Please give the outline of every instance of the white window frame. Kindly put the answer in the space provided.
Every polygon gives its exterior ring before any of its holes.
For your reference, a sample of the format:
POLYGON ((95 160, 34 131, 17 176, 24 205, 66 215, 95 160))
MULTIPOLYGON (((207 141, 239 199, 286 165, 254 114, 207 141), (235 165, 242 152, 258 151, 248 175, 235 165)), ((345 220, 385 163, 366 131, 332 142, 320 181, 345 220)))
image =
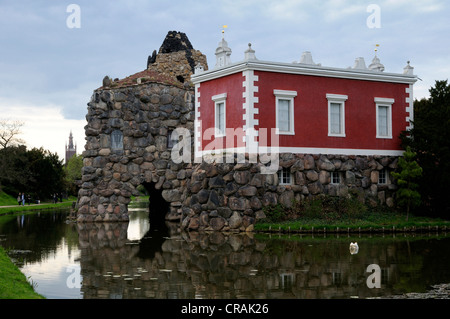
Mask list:
POLYGON ((389 172, 387 168, 383 168, 383 169, 379 171, 378 184, 383 185, 388 185, 390 183, 389 176, 389 172), (384 176, 381 175, 383 174, 384 176))
POLYGON ((342 181, 341 174, 341 173, 337 171, 333 171, 332 173, 331 171, 330 178, 330 183, 333 185, 340 185, 342 181), (335 177, 337 180, 337 182, 334 181, 335 177))
POLYGON ((215 131, 214 129, 215 134, 214 134, 216 138, 219 137, 224 137, 226 134, 226 105, 227 93, 223 93, 216 95, 212 96, 212 100, 214 101, 214 123, 215 131), (223 104, 224 111, 223 126, 223 131, 220 130, 219 116, 218 109, 221 104, 223 104))
POLYGON ((392 106, 395 102, 395 100, 390 98, 377 98, 377 96, 374 100, 376 105, 376 138, 383 139, 392 139, 392 106), (379 111, 380 107, 386 107, 388 111, 387 112, 387 135, 382 135, 380 134, 379 125, 379 111))
POLYGON ((348 99, 348 95, 330 94, 326 94, 326 97, 328 101, 328 136, 335 137, 344 137, 346 136, 345 131, 345 103, 348 99), (339 104, 340 106, 340 125, 341 131, 338 133, 334 133, 332 132, 331 123, 331 104, 339 104))
POLYGON ((276 88, 273 92, 275 96, 276 104, 276 134, 281 135, 295 135, 294 124, 294 99, 297 95, 297 91, 277 90, 276 88), (283 131, 279 129, 278 121, 279 119, 279 100, 285 100, 289 101, 289 125, 290 129, 287 131, 283 131))
POLYGON ((291 172, 290 169, 286 168, 282 168, 277 172, 278 178, 278 184, 281 185, 292 185, 293 183, 293 177, 291 172), (286 176, 284 175, 287 174, 286 176))

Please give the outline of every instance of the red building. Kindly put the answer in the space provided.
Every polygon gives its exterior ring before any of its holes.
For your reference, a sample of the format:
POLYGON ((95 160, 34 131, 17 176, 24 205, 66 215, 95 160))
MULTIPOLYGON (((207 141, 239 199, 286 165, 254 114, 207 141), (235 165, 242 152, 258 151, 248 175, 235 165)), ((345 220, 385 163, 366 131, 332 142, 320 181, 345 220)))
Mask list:
POLYGON ((326 67, 314 63, 310 53, 304 52, 300 62, 288 63, 261 61, 256 58, 255 53, 250 44, 242 61, 233 63, 230 60, 231 50, 223 38, 216 51, 216 66, 206 72, 199 65, 191 79, 195 85, 196 100, 195 109, 195 154, 197 158, 208 153, 228 152, 265 153, 272 147, 280 147, 276 150, 282 153, 330 154, 353 155, 381 155, 398 156, 402 154, 399 136, 401 132, 410 128, 410 122, 413 118, 413 85, 417 79, 409 62, 402 73, 386 73, 376 54, 370 66, 366 66, 363 58, 357 58, 353 67, 345 68, 326 67))

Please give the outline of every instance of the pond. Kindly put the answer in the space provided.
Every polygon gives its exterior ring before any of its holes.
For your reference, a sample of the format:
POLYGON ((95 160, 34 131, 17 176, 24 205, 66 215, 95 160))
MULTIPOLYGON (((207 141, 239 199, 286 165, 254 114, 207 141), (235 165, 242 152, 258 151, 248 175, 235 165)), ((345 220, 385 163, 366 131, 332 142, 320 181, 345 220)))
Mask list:
POLYGON ((176 224, 169 224, 165 227, 151 227, 147 208, 131 208, 129 223, 76 224, 66 222, 69 210, 63 210, 1 217, 0 222, 0 243, 34 286, 37 292, 50 299, 214 299, 305 299, 370 298, 410 292, 426 292, 431 285, 450 282, 450 237, 445 233, 388 234, 384 235, 295 235, 285 236, 258 234, 248 234, 179 232, 176 224), (353 255, 349 249, 350 242, 357 242, 359 249, 353 255))

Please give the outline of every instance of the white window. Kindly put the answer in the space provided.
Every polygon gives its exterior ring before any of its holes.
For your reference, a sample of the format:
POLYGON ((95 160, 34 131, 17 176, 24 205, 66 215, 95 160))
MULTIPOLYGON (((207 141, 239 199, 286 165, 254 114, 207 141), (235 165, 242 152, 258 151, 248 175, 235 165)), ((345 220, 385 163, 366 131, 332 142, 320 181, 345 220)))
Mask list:
POLYGON ((328 102, 328 136, 341 137, 345 137, 345 102, 349 97, 346 95, 328 94, 326 95, 328 102))
POLYGON ((341 179, 340 174, 339 172, 331 172, 331 184, 339 184, 341 183, 341 179))
POLYGON ((294 135, 294 99, 297 95, 297 91, 274 90, 274 94, 276 99, 276 133, 284 135, 294 135))
POLYGON ((379 175, 378 182, 380 184, 388 184, 389 179, 388 178, 388 174, 389 176, 387 169, 383 169, 379 171, 379 175))
POLYGON ((279 186, 280 185, 291 185, 292 183, 292 175, 289 168, 283 168, 282 169, 278 171, 279 186))
POLYGON ((394 99, 382 98, 375 98, 376 108, 376 137, 381 138, 392 139, 392 105, 395 101, 394 99))
POLYGON ((212 98, 215 104, 215 137, 221 137, 225 136, 226 132, 226 103, 227 93, 222 93, 224 94, 214 95, 212 98))

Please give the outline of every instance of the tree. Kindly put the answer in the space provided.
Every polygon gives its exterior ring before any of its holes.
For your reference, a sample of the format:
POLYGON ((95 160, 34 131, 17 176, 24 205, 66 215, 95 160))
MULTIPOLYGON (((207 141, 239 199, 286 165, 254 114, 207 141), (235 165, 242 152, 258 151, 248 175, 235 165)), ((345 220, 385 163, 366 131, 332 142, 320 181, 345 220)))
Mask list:
POLYGON ((399 188, 396 193, 396 197, 398 205, 402 207, 406 207, 407 212, 406 217, 406 221, 408 221, 411 208, 419 206, 421 202, 421 194, 417 191, 419 186, 417 183, 417 179, 422 175, 422 169, 415 160, 416 153, 412 152, 410 147, 407 147, 407 150, 404 152, 403 157, 400 158, 398 163, 400 170, 399 172, 393 172, 392 175, 397 181, 399 188))
POLYGON ((4 149, 10 146, 18 145, 20 144, 24 144, 24 141, 16 137, 21 134, 21 128, 24 124, 24 122, 16 120, 6 119, 0 119, 0 146, 4 149))
POLYGON ((409 146, 417 155, 417 161, 423 170, 422 176, 419 180, 419 191, 422 196, 423 209, 428 211, 432 215, 449 218, 450 216, 450 201, 448 201, 448 185, 450 185, 450 86, 447 81, 436 81, 435 86, 429 89, 430 98, 414 101, 414 115, 413 128, 409 131, 402 134, 403 146, 409 146))
POLYGON ((11 195, 17 196, 18 192, 24 192, 40 199, 50 199, 54 193, 61 193, 64 189, 64 174, 62 161, 58 159, 58 155, 42 149, 33 148, 32 150, 27 150, 25 146, 22 145, 18 146, 10 146, 0 150, 0 183, 2 190, 11 195))
POLYGON ((52 153, 42 148, 38 149, 34 148, 27 152, 28 162, 28 192, 35 194, 40 198, 51 198, 54 193, 61 194, 64 189, 64 177, 65 175, 62 162, 56 153, 52 153))
POLYGON ((28 179, 28 175, 27 168, 28 164, 27 151, 24 145, 12 146, 6 148, 0 149, 0 185, 3 191, 11 195, 17 196, 18 193, 25 191, 28 179))
POLYGON ((80 181, 82 176, 81 172, 83 165, 83 159, 81 155, 73 155, 69 160, 64 168, 65 174, 65 180, 67 189, 69 194, 77 195, 77 181, 80 181))

